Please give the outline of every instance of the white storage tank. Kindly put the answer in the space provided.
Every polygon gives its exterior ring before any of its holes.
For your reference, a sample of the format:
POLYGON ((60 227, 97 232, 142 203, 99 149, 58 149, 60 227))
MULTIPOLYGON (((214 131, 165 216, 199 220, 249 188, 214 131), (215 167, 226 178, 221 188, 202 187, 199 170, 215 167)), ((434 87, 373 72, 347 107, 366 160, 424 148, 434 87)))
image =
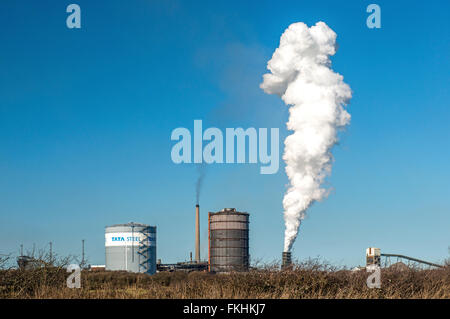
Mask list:
POLYGON ((144 224, 130 222, 126 224, 118 224, 106 227, 105 232, 105 270, 122 270, 132 272, 136 272, 152 274, 156 273, 156 226, 151 226, 144 224))

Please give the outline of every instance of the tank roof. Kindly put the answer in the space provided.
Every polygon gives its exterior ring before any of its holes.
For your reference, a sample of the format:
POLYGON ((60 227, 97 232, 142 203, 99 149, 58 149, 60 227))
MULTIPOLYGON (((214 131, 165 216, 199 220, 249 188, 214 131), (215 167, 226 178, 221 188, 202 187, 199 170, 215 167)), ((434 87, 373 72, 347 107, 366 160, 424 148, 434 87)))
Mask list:
POLYGON ((222 215, 220 214, 227 215, 233 214, 236 215, 249 215, 249 213, 245 212, 240 212, 236 211, 236 208, 225 208, 218 212, 211 212, 211 214, 218 215, 222 215))
POLYGON ((108 226, 106 226, 106 228, 113 227, 121 227, 119 226, 126 227, 150 227, 150 225, 140 223, 130 222, 129 223, 117 224, 112 225, 108 226))

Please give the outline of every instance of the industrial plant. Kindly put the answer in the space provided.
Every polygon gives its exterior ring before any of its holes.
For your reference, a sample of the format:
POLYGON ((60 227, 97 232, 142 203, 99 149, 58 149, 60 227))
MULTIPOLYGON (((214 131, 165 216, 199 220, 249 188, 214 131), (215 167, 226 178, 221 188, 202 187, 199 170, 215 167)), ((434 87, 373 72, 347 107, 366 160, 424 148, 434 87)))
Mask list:
MULTIPOLYGON (((86 241, 82 240, 82 258, 80 266, 91 271, 124 271, 134 273, 154 274, 158 272, 165 272, 182 271, 186 272, 199 271, 214 273, 243 272, 250 270, 249 235, 250 215, 246 212, 240 212, 233 208, 225 208, 219 211, 208 213, 208 253, 207 260, 202 260, 200 250, 200 207, 198 203, 195 207, 195 230, 194 234, 195 257, 190 252, 190 260, 176 263, 162 263, 161 259, 157 259, 157 226, 151 226, 146 224, 131 222, 105 226, 105 265, 85 265, 84 246, 86 241)), ((397 264, 408 268, 411 262, 432 267, 442 268, 444 266, 415 258, 397 254, 381 253, 380 248, 370 247, 366 249, 366 267, 371 265, 391 267, 391 258, 397 258, 397 264), (384 263, 381 261, 384 256, 384 263)), ((39 268, 43 266, 38 259, 23 254, 23 247, 21 247, 21 255, 16 259, 20 269, 28 269, 39 268)), ((294 266, 292 259, 291 251, 283 251, 281 258, 281 271, 293 270, 294 266)), ((50 261, 52 258, 52 243, 50 243, 50 261)), ((365 267, 357 267, 353 270, 365 269, 365 267)))
MULTIPOLYGON (((173 264, 166 264, 157 259, 157 235, 156 226, 132 222, 107 226, 105 230, 105 270, 153 274, 159 271, 207 271, 212 272, 249 271, 249 214, 245 212, 240 212, 233 208, 225 208, 220 211, 208 213, 208 261, 202 261, 200 251, 200 207, 197 203, 195 210, 195 260, 191 258, 189 262, 180 262, 173 264)), ((96 265, 94 270, 103 268, 102 265, 96 265)))
MULTIPOLYGON (((236 208, 225 208, 219 211, 208 213, 208 253, 207 260, 201 260, 200 243, 200 206, 198 203, 195 207, 194 255, 190 252, 190 260, 173 263, 163 263, 161 259, 157 259, 157 226, 152 226, 147 224, 131 222, 105 226, 105 265, 86 265, 84 250, 85 241, 82 239, 82 258, 80 264, 81 268, 93 271, 123 271, 133 273, 143 273, 151 275, 157 272, 166 272, 181 271, 185 272, 198 271, 213 273, 246 272, 250 270, 249 235, 250 213, 237 211, 236 208)), ((437 264, 399 254, 381 253, 380 248, 370 247, 366 249, 366 267, 356 267, 352 270, 361 270, 371 265, 382 267, 398 266, 409 267, 411 263, 423 265, 430 267, 442 268, 442 265, 437 264), (391 266, 391 258, 396 258, 396 263, 391 266), (381 258, 384 257, 384 264, 381 258)), ((45 266, 41 261, 33 256, 26 256, 23 252, 23 246, 21 246, 21 253, 17 260, 18 268, 23 269, 33 269, 45 266)), ((292 251, 283 251, 281 258, 281 271, 293 270, 295 265, 292 261, 292 251)), ((50 262, 52 259, 52 245, 50 241, 50 262)))

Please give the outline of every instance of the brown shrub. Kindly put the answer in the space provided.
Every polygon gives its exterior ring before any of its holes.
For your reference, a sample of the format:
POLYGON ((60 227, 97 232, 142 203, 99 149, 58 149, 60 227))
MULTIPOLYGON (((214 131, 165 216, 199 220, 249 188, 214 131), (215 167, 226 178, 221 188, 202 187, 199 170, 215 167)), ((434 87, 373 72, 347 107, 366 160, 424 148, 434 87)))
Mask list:
POLYGON ((82 289, 70 289, 66 287, 67 274, 64 268, 49 267, 31 270, 8 270, 0 271, 0 298, 270 298, 415 298, 450 298, 450 268, 429 270, 411 269, 400 271, 392 269, 382 269, 382 289, 369 289, 366 285, 367 273, 363 271, 353 272, 346 270, 336 270, 326 265, 314 264, 298 264, 291 271, 279 271, 271 267, 257 269, 244 273, 212 274, 201 272, 164 272, 153 275, 126 273, 128 272, 96 272, 82 271, 82 289))

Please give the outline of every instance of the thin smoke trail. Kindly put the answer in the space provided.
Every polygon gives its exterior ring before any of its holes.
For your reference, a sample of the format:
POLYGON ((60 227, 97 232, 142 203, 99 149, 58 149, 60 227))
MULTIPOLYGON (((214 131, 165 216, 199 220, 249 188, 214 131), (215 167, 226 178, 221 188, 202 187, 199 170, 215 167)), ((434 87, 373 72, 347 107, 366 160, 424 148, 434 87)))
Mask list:
POLYGON ((277 94, 289 107, 289 119, 286 127, 294 133, 286 137, 283 159, 286 163, 286 172, 290 183, 283 199, 285 226, 285 232, 284 251, 290 251, 297 236, 301 221, 305 216, 305 212, 311 204, 324 198, 328 195, 328 190, 321 187, 325 178, 331 173, 331 165, 333 158, 331 152, 332 147, 337 143, 337 131, 350 123, 350 114, 343 108, 352 97, 351 88, 343 81, 343 77, 331 69, 330 57, 336 53, 336 33, 323 22, 319 22, 310 28, 306 24, 299 22, 290 25, 281 36, 280 45, 275 51, 267 66, 270 72, 264 75, 261 87, 267 94, 277 94))
POLYGON ((196 182, 196 202, 197 206, 199 204, 200 194, 202 189, 204 178, 206 173, 206 169, 204 165, 202 164, 198 164, 197 167, 197 172, 198 174, 196 182))

